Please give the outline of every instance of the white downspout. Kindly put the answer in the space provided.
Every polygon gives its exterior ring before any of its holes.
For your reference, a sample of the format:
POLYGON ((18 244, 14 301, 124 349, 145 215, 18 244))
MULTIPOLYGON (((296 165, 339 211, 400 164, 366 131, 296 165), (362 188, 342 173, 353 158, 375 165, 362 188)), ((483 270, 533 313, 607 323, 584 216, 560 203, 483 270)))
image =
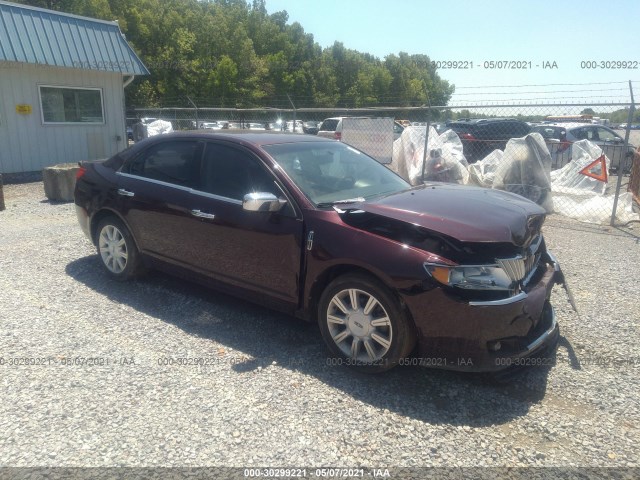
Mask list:
POLYGON ((123 89, 122 106, 125 122, 124 136, 116 135, 116 141, 118 145, 116 149, 118 151, 121 149, 119 143, 119 137, 124 143, 124 147, 128 146, 128 140, 126 132, 126 107, 124 91, 129 84, 135 79, 135 75, 130 75, 123 83, 123 89))

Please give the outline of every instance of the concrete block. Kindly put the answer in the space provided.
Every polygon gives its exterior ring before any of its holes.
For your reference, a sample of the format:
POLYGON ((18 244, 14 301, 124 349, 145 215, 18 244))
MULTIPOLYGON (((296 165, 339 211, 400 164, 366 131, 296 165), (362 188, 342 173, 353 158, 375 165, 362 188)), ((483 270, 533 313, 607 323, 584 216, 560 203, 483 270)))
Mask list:
POLYGON ((45 194, 48 199, 52 201, 73 201, 76 176, 79 167, 77 163, 67 163, 44 168, 43 171, 43 179, 45 194))

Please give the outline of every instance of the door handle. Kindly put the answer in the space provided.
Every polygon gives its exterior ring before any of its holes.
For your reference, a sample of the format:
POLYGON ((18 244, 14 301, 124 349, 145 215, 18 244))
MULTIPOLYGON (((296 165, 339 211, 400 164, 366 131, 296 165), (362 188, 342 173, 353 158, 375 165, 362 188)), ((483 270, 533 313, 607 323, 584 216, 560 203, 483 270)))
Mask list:
POLYGON ((202 218, 210 219, 214 219, 216 215, 212 214, 206 213, 199 210, 193 209, 195 210, 191 210, 191 214, 194 216, 202 218))
POLYGON ((135 193, 130 191, 128 191, 122 188, 118 189, 118 194, 123 196, 132 197, 136 194, 135 193))

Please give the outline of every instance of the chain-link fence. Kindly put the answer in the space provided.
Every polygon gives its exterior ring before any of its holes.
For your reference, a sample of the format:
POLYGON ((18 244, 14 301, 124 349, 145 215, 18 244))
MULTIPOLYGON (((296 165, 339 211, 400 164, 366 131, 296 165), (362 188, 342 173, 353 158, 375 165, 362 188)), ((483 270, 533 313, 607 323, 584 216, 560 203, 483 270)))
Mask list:
POLYGON ((471 106, 338 109, 273 109, 269 108, 237 109, 207 108, 138 108, 128 112, 128 126, 160 120, 170 123, 173 130, 204 129, 214 131, 280 131, 334 138, 353 145, 380 160, 413 184, 429 181, 445 181, 505 190, 520 194, 542 205, 547 211, 594 223, 626 223, 640 218, 628 185, 633 163, 633 152, 640 144, 640 131, 629 122, 623 125, 613 122, 604 114, 599 117, 594 111, 615 113, 628 110, 630 120, 634 109, 633 103, 597 104, 475 105, 471 106))

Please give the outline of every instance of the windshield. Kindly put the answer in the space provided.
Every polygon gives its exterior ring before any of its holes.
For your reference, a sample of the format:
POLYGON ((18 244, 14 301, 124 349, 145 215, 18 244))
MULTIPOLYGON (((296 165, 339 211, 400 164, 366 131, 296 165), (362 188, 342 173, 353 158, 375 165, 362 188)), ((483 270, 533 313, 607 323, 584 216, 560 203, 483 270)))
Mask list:
POLYGON ((263 147, 286 172, 312 202, 317 205, 328 204, 348 199, 362 198, 367 199, 408 189, 410 185, 377 161, 363 153, 342 143, 336 142, 302 142, 282 144, 268 145, 263 147))

